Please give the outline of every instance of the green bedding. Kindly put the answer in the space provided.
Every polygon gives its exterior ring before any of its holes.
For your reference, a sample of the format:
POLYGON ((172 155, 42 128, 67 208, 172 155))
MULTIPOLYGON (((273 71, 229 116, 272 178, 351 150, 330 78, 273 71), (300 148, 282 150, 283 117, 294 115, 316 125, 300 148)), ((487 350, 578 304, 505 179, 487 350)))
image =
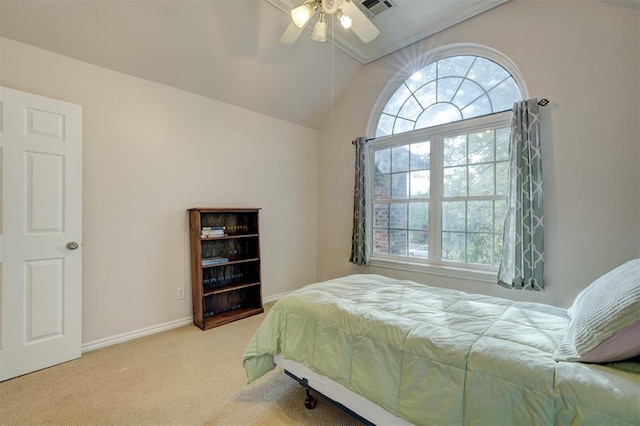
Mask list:
POLYGON ((428 425, 556 425, 575 424, 600 425, 640 425, 640 374, 607 366, 553 361, 552 356, 570 322, 565 310, 548 305, 518 302, 487 296, 471 294, 373 275, 352 275, 343 278, 309 285, 276 302, 248 345, 242 361, 250 384, 274 367, 273 355, 280 354, 340 383, 390 412, 415 424, 428 425))

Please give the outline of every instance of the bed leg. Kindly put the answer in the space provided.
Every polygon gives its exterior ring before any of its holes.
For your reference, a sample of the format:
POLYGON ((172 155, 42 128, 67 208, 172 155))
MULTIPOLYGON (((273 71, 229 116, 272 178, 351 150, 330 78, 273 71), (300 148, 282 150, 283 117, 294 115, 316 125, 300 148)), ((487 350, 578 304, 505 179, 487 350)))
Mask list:
POLYGON ((316 407, 317 401, 311 394, 309 390, 310 389, 305 389, 306 391, 306 398, 304 404, 307 409, 312 409, 316 407))

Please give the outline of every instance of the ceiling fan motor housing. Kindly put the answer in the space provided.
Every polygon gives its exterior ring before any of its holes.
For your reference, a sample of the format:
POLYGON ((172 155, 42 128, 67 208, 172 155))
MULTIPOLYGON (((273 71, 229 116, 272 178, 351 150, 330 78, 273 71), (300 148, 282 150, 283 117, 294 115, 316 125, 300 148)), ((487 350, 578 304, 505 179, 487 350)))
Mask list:
POLYGON ((325 14, 332 15, 336 13, 339 8, 341 1, 339 0, 321 0, 322 10, 323 10, 325 14))

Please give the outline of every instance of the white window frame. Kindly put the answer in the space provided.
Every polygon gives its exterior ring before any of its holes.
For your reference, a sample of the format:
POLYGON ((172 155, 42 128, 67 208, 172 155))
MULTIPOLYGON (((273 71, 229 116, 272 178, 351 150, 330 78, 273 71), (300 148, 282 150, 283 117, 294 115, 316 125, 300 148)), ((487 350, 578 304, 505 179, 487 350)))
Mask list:
MULTIPOLYGON (((429 259, 424 259, 371 253, 371 265, 376 266, 393 266, 404 270, 409 269, 423 271, 424 266, 431 270, 439 270, 441 275, 448 271, 457 275, 475 279, 490 276, 493 283, 497 272, 497 268, 489 265, 453 262, 440 259, 441 245, 441 223, 443 180, 443 141, 446 137, 506 127, 510 125, 511 111, 503 112, 462 121, 455 122, 372 140, 367 145, 366 158, 367 164, 372 165, 374 151, 378 149, 428 141, 431 145, 430 158, 431 183, 429 203, 429 259)), ((373 167, 367 167, 367 205, 372 206, 374 202, 373 198, 374 188, 374 172, 373 167)), ((367 222, 372 230, 373 216, 373 209, 367 209, 367 222)), ((368 233, 368 247, 373 247, 373 233, 368 233)), ((494 195, 494 199, 501 198, 494 195)))
MULTIPOLYGON (((510 126, 510 111, 502 112, 379 138, 369 142, 365 153, 367 164, 372 164, 372 156, 375 149, 431 140, 430 166, 432 179, 429 206, 429 247, 430 259, 422 260, 401 256, 386 256, 373 253, 373 236, 371 232, 367 233, 367 245, 370 251, 370 266, 429 274, 449 278, 461 279, 495 284, 497 271, 497 267, 485 265, 458 263, 433 259, 432 253, 436 250, 440 259, 441 243, 441 224, 443 148, 442 138, 485 130, 510 126), (439 208, 433 208, 431 203, 438 203, 439 208)), ((428 64, 447 57, 461 55, 475 55, 494 61, 510 73, 520 88, 523 98, 528 98, 528 91, 519 69, 511 60, 496 50, 476 44, 458 44, 438 48, 412 61, 401 69, 389 82, 381 93, 369 119, 367 134, 375 134, 379 120, 388 100, 398 87, 415 72, 428 64)), ((373 206, 374 171, 372 167, 368 167, 368 186, 366 194, 368 231, 372 230, 373 206)))

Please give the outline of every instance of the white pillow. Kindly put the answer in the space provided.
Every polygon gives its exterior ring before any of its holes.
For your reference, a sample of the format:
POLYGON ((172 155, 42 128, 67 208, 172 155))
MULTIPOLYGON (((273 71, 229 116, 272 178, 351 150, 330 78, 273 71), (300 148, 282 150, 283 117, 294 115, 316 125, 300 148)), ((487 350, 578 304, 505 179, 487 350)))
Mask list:
POLYGON ((597 363, 618 361, 640 355, 640 259, 634 259, 610 271, 593 282, 578 295, 569 309, 568 314, 571 320, 566 334, 553 356, 555 361, 576 361, 597 363))

